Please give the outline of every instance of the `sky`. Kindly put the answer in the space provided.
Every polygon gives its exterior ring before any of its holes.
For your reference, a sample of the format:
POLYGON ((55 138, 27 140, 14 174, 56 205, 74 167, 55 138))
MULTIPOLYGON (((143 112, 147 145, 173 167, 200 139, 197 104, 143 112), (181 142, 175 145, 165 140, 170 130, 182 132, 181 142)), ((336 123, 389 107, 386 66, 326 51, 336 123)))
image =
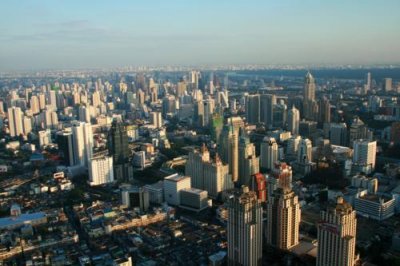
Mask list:
POLYGON ((80 69, 85 68, 106 68, 145 65, 185 65, 224 64, 306 64, 310 65, 327 64, 400 64, 400 1, 396 0, 337 0, 333 1, 313 0, 128 0, 114 0, 64 0, 0 0, 0 70, 80 69))

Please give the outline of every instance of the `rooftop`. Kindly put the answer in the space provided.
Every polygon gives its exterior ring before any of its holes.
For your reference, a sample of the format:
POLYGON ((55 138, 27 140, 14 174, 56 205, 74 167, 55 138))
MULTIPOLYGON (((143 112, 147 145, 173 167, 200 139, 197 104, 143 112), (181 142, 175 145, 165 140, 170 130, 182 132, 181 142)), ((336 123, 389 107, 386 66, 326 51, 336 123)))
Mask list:
POLYGON ((29 223, 34 220, 42 219, 42 218, 46 217, 46 214, 43 212, 38 212, 36 213, 28 213, 22 214, 18 216, 13 216, 2 218, 0 218, 0 229, 7 228, 7 227, 22 224, 20 225, 29 223))

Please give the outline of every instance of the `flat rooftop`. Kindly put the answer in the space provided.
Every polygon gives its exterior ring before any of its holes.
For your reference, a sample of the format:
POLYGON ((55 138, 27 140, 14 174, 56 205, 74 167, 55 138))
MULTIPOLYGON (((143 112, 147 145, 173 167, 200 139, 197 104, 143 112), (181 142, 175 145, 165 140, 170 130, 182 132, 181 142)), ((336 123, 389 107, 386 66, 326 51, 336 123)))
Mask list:
POLYGON ((32 221, 44 218, 47 215, 43 212, 38 212, 36 213, 28 213, 22 214, 18 216, 13 216, 2 218, 0 218, 0 229, 9 227, 9 226, 28 224, 32 221))
POLYGON ((185 179, 189 178, 191 177, 185 176, 181 176, 177 174, 175 174, 165 177, 165 180, 178 182, 185 179))

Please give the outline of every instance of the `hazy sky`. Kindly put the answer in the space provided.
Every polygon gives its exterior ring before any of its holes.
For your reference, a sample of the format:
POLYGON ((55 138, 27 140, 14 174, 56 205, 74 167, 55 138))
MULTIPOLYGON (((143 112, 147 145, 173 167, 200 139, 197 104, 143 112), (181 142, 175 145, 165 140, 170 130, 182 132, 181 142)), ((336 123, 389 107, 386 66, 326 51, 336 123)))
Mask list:
POLYGON ((265 64, 343 64, 400 63, 400 0, 336 0, 332 1, 318 0, 264 0, 260 1, 210 0, 148 0, 112 1, 88 0, 71 1, 51 0, 47 1, 31 0, 0 0, 0 70, 64 68, 94 68, 136 65, 154 65, 177 64, 195 65, 202 64, 244 64, 248 63, 265 64))

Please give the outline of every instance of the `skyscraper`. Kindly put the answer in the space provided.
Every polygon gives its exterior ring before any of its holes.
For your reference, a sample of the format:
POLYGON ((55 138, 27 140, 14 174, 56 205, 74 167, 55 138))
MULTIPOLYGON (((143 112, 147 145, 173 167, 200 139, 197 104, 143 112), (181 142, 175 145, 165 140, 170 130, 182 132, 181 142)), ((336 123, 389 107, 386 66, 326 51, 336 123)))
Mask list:
POLYGON ((235 131, 233 123, 225 124, 221 133, 220 140, 219 151, 220 149, 221 158, 223 162, 229 164, 229 171, 231 175, 233 183, 234 182, 238 181, 238 131, 235 131))
POLYGON ((256 266, 261 265, 262 261, 262 207, 260 202, 257 198, 256 192, 250 191, 247 186, 242 186, 241 191, 234 194, 228 201, 228 218, 227 231, 228 253, 228 265, 239 265, 256 266))
POLYGON ((312 161, 312 144, 311 140, 303 138, 299 143, 297 161, 299 163, 307 163, 312 161))
POLYGON ((92 157, 93 151, 93 136, 91 124, 78 121, 73 121, 72 124, 73 143, 74 147, 74 165, 88 166, 88 163, 92 157))
POLYGON ((23 130, 23 120, 22 122, 23 115, 21 109, 22 108, 16 107, 10 107, 12 108, 8 108, 8 118, 9 124, 10 136, 13 137, 18 136, 24 133, 23 130))
POLYGON ((375 168, 376 156, 376 152, 377 142, 375 141, 371 141, 363 139, 359 139, 359 140, 354 141, 354 145, 353 162, 355 164, 367 167, 369 169, 368 172, 372 172, 375 168))
POLYGON ((242 127, 239 132, 239 146, 238 150, 239 154, 239 184, 249 186, 251 180, 251 176, 259 172, 259 159, 256 155, 255 147, 253 143, 250 143, 250 139, 248 138, 247 134, 242 127))
POLYGON ((363 121, 357 116, 355 116, 352 121, 350 125, 349 134, 349 144, 352 148, 355 140, 361 139, 365 139, 369 138, 369 131, 367 127, 363 121))
POLYGON ((276 138, 269 137, 265 137, 260 147, 260 166, 265 169, 269 170, 273 168, 274 163, 278 160, 278 145, 275 139, 276 138))
POLYGON ((114 181, 113 164, 113 158, 110 156, 100 156, 102 157, 98 157, 90 159, 88 166, 89 174, 89 182, 91 186, 93 186, 105 184, 110 183, 114 181))
POLYGON ((385 92, 388 92, 392 90, 392 78, 385 78, 384 81, 384 88, 383 88, 385 92))
POLYGON ((293 135, 297 135, 299 134, 299 130, 300 114, 298 110, 293 105, 292 107, 288 113, 288 129, 291 133, 293 135))
POLYGON ((267 218, 266 235, 267 243, 282 249, 287 250, 293 247, 299 243, 299 229, 301 217, 300 205, 297 196, 291 188, 285 187, 281 188, 278 188, 273 192, 271 197, 269 197, 267 207, 267 218))
POLYGON ((331 119, 331 108, 330 101, 325 97, 321 99, 320 99, 318 103, 318 112, 319 110, 318 117, 318 122, 323 125, 325 123, 330 123, 331 119))
POLYGON ((254 94, 256 95, 248 95, 246 98, 246 117, 247 123, 252 124, 256 124, 260 122, 260 95, 258 94, 254 94))
POLYGON ((315 93, 316 87, 314 78, 309 71, 306 75, 305 77, 304 92, 303 107, 304 117, 308 120, 315 120, 317 111, 317 107, 318 107, 315 101, 315 93))
POLYGON ((355 249, 356 239, 356 227, 357 223, 356 216, 356 212, 352 209, 351 205, 345 202, 342 197, 338 197, 337 200, 336 206, 328 208, 326 211, 322 211, 320 216, 321 218, 318 227, 318 243, 317 266, 335 265, 336 266, 354 266, 356 261, 355 249))
POLYGON ((108 134, 108 141, 107 139, 109 155, 113 157, 114 173, 116 180, 125 180, 133 178, 133 170, 132 166, 129 162, 129 158, 130 152, 128 144, 128 137, 127 133, 126 128, 122 123, 117 121, 118 120, 113 120, 112 125, 108 134))
POLYGON ((276 96, 271 94, 264 94, 260 96, 260 121, 264 123, 266 128, 268 128, 272 127, 273 119, 273 108, 276 103, 277 103, 276 98, 276 96))
POLYGON ((58 145, 58 150, 61 157, 64 161, 66 166, 73 166, 74 164, 74 150, 73 135, 71 131, 66 130, 64 131, 57 132, 56 141, 58 145))

